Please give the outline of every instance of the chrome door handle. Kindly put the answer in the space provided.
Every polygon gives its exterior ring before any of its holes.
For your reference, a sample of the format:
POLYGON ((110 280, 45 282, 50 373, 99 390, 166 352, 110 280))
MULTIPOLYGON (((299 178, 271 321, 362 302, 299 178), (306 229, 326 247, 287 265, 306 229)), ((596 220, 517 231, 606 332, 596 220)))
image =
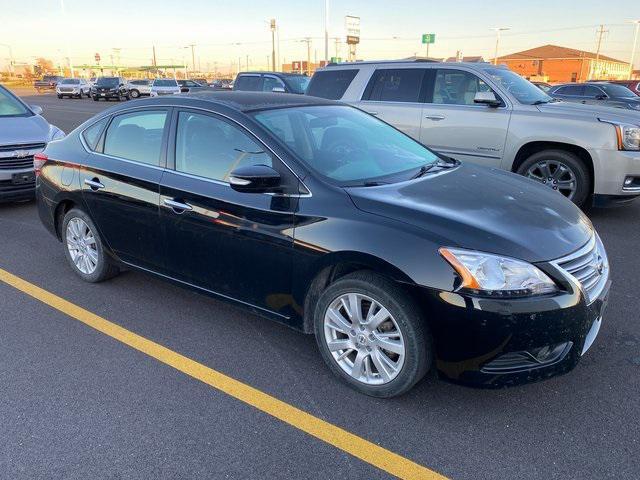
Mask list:
POLYGON ((184 212, 193 210, 192 206, 186 203, 179 202, 175 200, 169 199, 164 199, 164 205, 172 209, 175 213, 180 214, 184 213, 184 212))
POLYGON ((100 183, 98 179, 94 179, 90 180, 85 178, 84 183, 84 184, 88 186, 93 190, 97 190, 105 188, 104 184, 100 183))
POLYGON ((445 120, 445 116, 441 115, 426 115, 425 118, 428 119, 435 121, 445 120))

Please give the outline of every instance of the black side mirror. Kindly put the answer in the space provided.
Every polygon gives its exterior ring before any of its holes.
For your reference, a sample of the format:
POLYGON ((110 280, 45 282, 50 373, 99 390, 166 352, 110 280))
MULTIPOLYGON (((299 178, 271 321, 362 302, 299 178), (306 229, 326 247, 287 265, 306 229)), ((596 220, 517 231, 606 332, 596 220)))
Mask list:
POLYGON ((229 178, 229 183, 234 190, 247 193, 267 193, 276 191, 280 185, 281 181, 281 177, 279 173, 271 167, 264 165, 250 165, 239 167, 232 171, 229 178))

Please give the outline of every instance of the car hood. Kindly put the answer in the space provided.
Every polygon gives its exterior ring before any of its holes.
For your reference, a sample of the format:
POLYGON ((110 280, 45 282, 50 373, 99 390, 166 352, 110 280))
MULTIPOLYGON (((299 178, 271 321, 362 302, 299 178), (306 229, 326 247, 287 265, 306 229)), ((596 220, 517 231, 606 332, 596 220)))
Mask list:
POLYGON ((48 142, 51 138, 51 128, 47 121, 42 117, 37 115, 26 117, 0 117, 0 145, 10 145, 28 143, 48 142))
POLYGON ((579 103, 560 101, 536 106, 541 113, 552 114, 578 116, 596 120, 599 118, 607 119, 636 124, 640 123, 640 111, 611 107, 600 105, 592 105, 579 103))
POLYGON ((548 261, 562 257, 585 245, 594 233, 591 222, 574 204, 556 192, 533 181, 505 171, 468 164, 462 164, 455 168, 428 174, 420 179, 396 184, 371 187, 355 187, 345 188, 358 209, 420 227, 433 242, 443 246, 465 248, 508 256, 531 262, 548 261))

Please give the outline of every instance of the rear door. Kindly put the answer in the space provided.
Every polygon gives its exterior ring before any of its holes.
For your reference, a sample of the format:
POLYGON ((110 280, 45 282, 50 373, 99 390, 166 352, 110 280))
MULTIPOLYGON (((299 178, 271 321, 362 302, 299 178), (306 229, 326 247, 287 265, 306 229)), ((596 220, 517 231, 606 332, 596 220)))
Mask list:
MULTIPOLYGON (((422 126, 419 139, 424 144, 445 155, 461 160, 467 160, 484 165, 498 167, 500 166, 509 125, 511 108, 506 102, 496 108, 474 103, 474 97, 478 91, 493 91, 490 86, 473 72, 456 68, 437 68, 429 71, 434 73, 433 81, 426 82, 430 87, 427 93, 422 117, 422 126)), ((501 97, 494 91, 496 98, 501 97)))
POLYGON ((237 77, 234 86, 234 90, 245 91, 262 91, 262 77, 258 74, 242 74, 237 77))
POLYGON ((423 68, 380 68, 374 71, 360 101, 355 105, 389 123, 419 141, 422 122, 422 115, 425 90, 424 86, 427 70, 423 68))
POLYGON ((176 125, 169 148, 170 165, 161 183, 161 221, 165 234, 169 275, 182 281, 270 311, 282 311, 291 308, 291 284, 294 211, 297 205, 297 197, 237 192, 228 184, 230 173, 239 166, 258 164, 272 166, 282 174, 285 183, 297 192, 297 178, 250 133, 230 120, 214 114, 184 109, 176 112, 176 125))
POLYGON ((111 250, 123 261, 156 271, 161 270, 163 265, 163 246, 159 224, 159 185, 165 161, 165 147, 167 139, 169 109, 156 107, 134 110, 114 115, 86 162, 86 167, 81 170, 82 193, 91 216, 111 250))

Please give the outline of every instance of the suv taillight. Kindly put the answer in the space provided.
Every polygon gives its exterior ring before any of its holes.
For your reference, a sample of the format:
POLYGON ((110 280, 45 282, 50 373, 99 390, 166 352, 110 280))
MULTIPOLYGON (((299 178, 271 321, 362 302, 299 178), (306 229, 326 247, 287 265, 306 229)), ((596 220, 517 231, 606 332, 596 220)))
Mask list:
POLYGON ((43 153, 39 153, 35 155, 34 156, 33 162, 34 166, 34 171, 37 178, 41 173, 42 169, 44 165, 48 160, 48 156, 43 153))

